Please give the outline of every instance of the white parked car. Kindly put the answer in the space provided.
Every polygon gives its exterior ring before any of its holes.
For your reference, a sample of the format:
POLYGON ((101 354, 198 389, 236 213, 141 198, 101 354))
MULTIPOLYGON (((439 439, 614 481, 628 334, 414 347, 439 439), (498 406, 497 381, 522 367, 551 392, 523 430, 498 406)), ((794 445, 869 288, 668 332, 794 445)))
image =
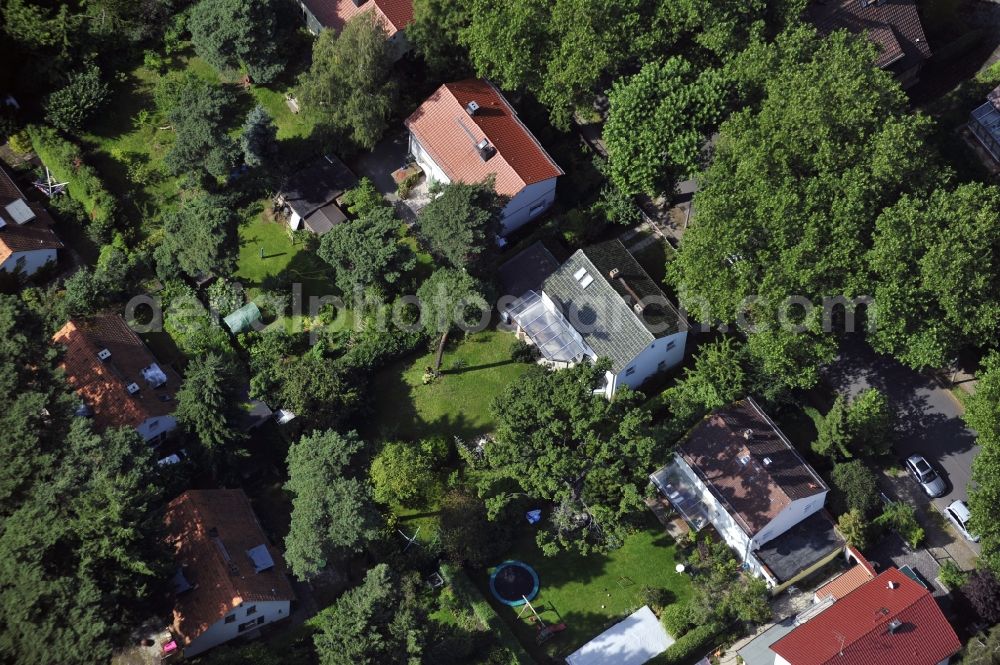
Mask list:
POLYGON ((971 534, 968 529, 968 524, 971 514, 968 507, 964 501, 960 500, 956 500, 950 504, 945 509, 945 515, 956 527, 964 537, 973 542, 979 542, 979 536, 971 534))

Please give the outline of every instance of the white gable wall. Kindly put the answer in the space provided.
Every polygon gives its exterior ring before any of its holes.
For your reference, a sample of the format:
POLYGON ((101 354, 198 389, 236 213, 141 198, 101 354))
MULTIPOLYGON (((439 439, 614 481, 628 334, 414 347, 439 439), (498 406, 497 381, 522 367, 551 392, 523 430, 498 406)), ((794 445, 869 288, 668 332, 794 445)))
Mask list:
POLYGON ((445 184, 452 182, 444 172, 434 161, 412 133, 410 133, 409 142, 409 150, 416 162, 423 170, 429 182, 430 181, 445 184))
MULTIPOLYGON (((290 613, 290 601, 269 601, 245 602, 228 614, 234 618, 230 623, 226 623, 224 618, 218 621, 184 647, 184 656, 189 658, 242 635, 248 634, 260 626, 287 618, 290 613), (252 607, 252 613, 248 614, 252 607), (244 629, 240 630, 241 625, 244 629)), ((196 589, 189 593, 197 593, 196 589)))
POLYGON ((18 252, 14 253, 5 260, 0 266, 0 270, 7 272, 14 272, 20 269, 26 276, 30 276, 49 263, 55 263, 57 259, 57 250, 53 248, 42 249, 18 252))
POLYGON ((501 235, 507 235, 534 219, 540 216, 551 207, 555 199, 556 177, 534 183, 525 187, 511 199, 502 211, 501 230, 501 235))
POLYGON ((150 418, 145 421, 136 428, 144 440, 148 442, 162 435, 165 435, 177 428, 176 418, 172 415, 166 415, 157 417, 150 418))
POLYGON ((644 381, 659 372, 668 370, 678 365, 683 360, 687 335, 687 331, 682 331, 655 340, 648 346, 614 378, 614 384, 612 395, 621 385, 626 385, 634 389, 641 385, 644 381))

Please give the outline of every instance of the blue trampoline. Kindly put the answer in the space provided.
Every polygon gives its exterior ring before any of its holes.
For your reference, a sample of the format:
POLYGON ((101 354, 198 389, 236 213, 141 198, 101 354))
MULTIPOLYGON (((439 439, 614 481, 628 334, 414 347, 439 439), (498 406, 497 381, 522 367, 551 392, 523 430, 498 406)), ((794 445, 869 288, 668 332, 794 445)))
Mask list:
POLYGON ((535 598, 539 589, 539 579, 535 570, 523 561, 509 560, 498 565, 490 576, 490 590, 498 600, 509 606, 519 606, 525 604, 525 598, 529 601, 535 598))

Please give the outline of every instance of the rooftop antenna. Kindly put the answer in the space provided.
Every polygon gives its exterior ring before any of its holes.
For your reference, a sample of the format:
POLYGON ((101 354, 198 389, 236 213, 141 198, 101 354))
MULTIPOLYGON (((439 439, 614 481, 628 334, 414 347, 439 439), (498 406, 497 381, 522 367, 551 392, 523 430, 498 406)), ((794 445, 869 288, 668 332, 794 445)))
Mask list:
POLYGON ((50 198, 63 192, 68 184, 68 182, 56 183, 48 167, 46 165, 46 181, 44 182, 37 180, 33 183, 35 187, 44 193, 50 198))
POLYGON ((401 530, 397 528, 397 532, 403 537, 406 542, 406 544, 403 549, 404 553, 411 545, 419 544, 415 542, 421 528, 418 526, 412 537, 407 535, 401 530))

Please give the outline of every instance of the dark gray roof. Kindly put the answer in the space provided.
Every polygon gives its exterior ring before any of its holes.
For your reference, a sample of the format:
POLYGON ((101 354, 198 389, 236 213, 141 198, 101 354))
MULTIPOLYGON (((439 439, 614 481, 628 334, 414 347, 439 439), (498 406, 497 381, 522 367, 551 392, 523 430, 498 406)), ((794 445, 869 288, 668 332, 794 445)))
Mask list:
POLYGON ((835 532, 834 525, 823 510, 811 515, 781 535, 763 545, 755 553, 757 557, 773 574, 781 582, 786 582, 818 563, 833 552, 843 549, 845 543, 835 532))
POLYGON ((497 276, 503 291, 502 295, 508 295, 519 298, 523 296, 530 291, 541 291, 544 280, 560 267, 558 262, 541 241, 537 241, 501 265, 497 271, 497 276))
POLYGON ((689 329, 688 323, 620 241, 614 240, 577 251, 557 270, 544 281, 543 291, 559 305, 567 319, 599 357, 608 357, 612 362, 612 371, 618 373, 653 341, 689 329), (641 312, 634 309, 637 302, 643 305, 641 312))
POLYGON ((346 220, 346 216, 340 208, 335 203, 331 203, 315 211, 315 212, 304 219, 304 223, 310 230, 318 235, 325 234, 335 226, 346 220))
POLYGON ((330 203, 357 184, 357 178, 351 170, 335 156, 329 155, 318 159, 306 166, 286 181, 280 193, 292 210, 304 219, 314 212, 330 203))

